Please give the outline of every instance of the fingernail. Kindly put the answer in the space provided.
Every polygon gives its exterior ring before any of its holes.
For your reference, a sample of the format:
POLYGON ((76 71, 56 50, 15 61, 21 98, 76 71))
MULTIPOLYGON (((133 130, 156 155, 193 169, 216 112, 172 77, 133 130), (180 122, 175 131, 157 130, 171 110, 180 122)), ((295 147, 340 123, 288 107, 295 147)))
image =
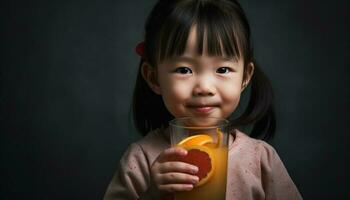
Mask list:
POLYGON ((185 189, 188 191, 192 190, 194 186, 191 184, 190 185, 186 185, 185 189))
POLYGON ((194 177, 193 183, 197 183, 199 181, 199 177, 195 176, 195 179, 194 177))

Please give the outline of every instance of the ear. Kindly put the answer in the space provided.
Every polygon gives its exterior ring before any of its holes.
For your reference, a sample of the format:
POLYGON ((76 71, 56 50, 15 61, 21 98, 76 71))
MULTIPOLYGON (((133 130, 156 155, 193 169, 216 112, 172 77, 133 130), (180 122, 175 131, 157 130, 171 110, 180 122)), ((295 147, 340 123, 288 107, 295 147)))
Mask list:
POLYGON ((243 77, 243 81, 241 91, 242 93, 244 90, 248 85, 254 73, 254 69, 255 67, 253 62, 251 62, 247 64, 243 77))
POLYGON ((141 67, 141 73, 143 77, 153 92, 154 92, 159 95, 161 94, 160 85, 159 87, 157 76, 157 70, 153 67, 147 62, 143 62, 143 63, 141 67))

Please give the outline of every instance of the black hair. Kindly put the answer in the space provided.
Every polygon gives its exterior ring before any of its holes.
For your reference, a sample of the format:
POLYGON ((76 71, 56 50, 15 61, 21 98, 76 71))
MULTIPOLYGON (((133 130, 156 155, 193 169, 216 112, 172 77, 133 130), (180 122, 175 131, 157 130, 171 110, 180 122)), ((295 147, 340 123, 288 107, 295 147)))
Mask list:
POLYGON ((150 130, 168 126, 168 123, 173 117, 166 108, 160 95, 155 94, 150 88, 142 76, 141 71, 141 67, 146 58, 148 63, 153 67, 157 67, 160 62, 168 58, 184 54, 189 33, 192 27, 196 26, 197 31, 197 53, 202 56, 204 43, 206 42, 208 55, 213 56, 220 56, 225 54, 225 56, 237 59, 242 58, 244 63, 244 74, 243 79, 245 80, 247 73, 246 67, 250 62, 254 63, 254 73, 251 79, 251 88, 249 100, 247 107, 242 115, 231 121, 232 127, 248 126, 252 126, 250 136, 267 140, 273 137, 275 130, 276 122, 273 101, 273 92, 270 82, 257 64, 254 57, 249 24, 245 14, 242 8, 237 1, 233 0, 159 0, 151 12, 147 19, 145 29, 145 49, 144 56, 140 61, 133 99, 133 117, 136 128, 142 135, 146 135, 150 130))

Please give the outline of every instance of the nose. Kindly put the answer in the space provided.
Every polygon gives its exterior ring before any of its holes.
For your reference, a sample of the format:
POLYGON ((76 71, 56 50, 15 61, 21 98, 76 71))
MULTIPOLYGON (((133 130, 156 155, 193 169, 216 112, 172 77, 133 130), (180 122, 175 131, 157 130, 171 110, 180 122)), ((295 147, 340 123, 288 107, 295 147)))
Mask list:
POLYGON ((198 78, 195 85, 193 89, 193 95, 196 96, 214 96, 216 92, 215 93, 215 88, 212 80, 209 79, 211 78, 205 77, 201 77, 203 78, 198 78))

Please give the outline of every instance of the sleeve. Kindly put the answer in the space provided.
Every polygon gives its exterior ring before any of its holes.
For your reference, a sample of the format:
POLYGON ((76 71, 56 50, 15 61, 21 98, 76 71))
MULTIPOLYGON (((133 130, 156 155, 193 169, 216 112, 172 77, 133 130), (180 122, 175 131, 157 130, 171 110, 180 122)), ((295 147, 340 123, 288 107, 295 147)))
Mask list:
POLYGON ((274 148, 265 142, 264 141, 262 146, 261 161, 261 168, 262 172, 261 173, 262 183, 265 194, 265 199, 270 200, 277 200, 281 199, 288 200, 298 200, 303 199, 297 188, 290 177, 286 169, 277 153, 274 148))
POLYGON ((137 144, 132 144, 124 154, 121 159, 117 170, 105 193, 104 200, 124 200, 147 199, 151 199, 147 191, 150 180, 150 172, 148 163, 147 158, 141 147, 137 144))

